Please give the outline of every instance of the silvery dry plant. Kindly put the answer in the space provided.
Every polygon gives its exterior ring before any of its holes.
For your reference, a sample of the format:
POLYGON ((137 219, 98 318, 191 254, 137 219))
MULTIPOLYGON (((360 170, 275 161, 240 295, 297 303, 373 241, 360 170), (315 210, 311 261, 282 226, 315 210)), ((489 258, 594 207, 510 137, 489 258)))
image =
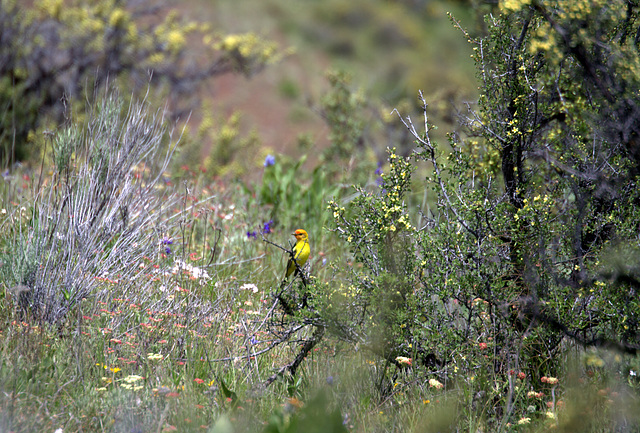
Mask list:
POLYGON ((4 282, 21 316, 50 323, 58 323, 83 300, 108 300, 114 293, 123 298, 140 299, 150 279, 140 278, 146 271, 140 268, 144 258, 158 257, 162 236, 168 230, 166 212, 176 201, 176 195, 166 189, 162 178, 176 145, 164 125, 162 112, 150 113, 146 101, 125 104, 115 92, 108 91, 90 107, 83 125, 71 124, 51 137, 53 168, 49 177, 40 180, 32 201, 6 221, 4 232, 9 234, 0 269, 4 276, 4 282), (108 286, 104 281, 118 282, 108 286))

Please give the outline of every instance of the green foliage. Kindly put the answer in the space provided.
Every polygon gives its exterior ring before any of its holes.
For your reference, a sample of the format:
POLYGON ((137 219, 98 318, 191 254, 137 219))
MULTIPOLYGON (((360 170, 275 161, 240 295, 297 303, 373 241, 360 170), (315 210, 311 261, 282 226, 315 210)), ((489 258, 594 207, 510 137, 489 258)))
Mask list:
MULTIPOLYGON (((218 177, 238 178, 248 174, 258 161, 254 158, 247 157, 247 155, 256 152, 260 145, 260 141, 257 131, 253 130, 243 137, 241 126, 241 116, 240 112, 235 112, 219 126, 212 118, 206 117, 200 125, 198 134, 195 140, 200 143, 211 143, 211 149, 203 164, 204 169, 209 176, 218 177)), ((189 165, 199 165, 200 155, 196 155, 196 160, 189 165)), ((205 110, 205 115, 209 115, 208 110, 205 110)))
MULTIPOLYGON (((452 135, 446 151, 431 141, 426 102, 424 131, 418 132, 409 119, 403 121, 416 142, 415 161, 431 166, 423 185, 437 206, 425 214, 411 216, 403 199, 417 186, 408 183, 410 163, 390 153, 390 174, 384 176, 384 193, 376 195, 357 188, 359 196, 347 207, 331 202, 336 231, 345 240, 359 265, 353 267, 350 286, 335 285, 326 310, 341 337, 364 345, 385 359, 410 356, 419 370, 438 367, 443 378, 453 382, 472 375, 477 381, 465 383, 488 398, 486 424, 492 429, 522 419, 522 425, 533 421, 530 414, 542 414, 544 406, 525 406, 526 397, 517 390, 508 373, 522 371, 534 388, 561 374, 567 347, 608 345, 637 356, 639 310, 633 296, 638 289, 636 268, 605 265, 617 253, 622 260, 637 254, 638 159, 635 144, 640 118, 636 95, 639 89, 638 49, 620 29, 637 20, 640 11, 621 2, 575 7, 559 3, 525 2, 508 13, 487 17, 488 34, 479 38, 466 35, 474 46, 481 88, 479 109, 467 116, 465 136, 452 135), (541 53, 540 39, 555 41, 541 53), (577 28, 593 18, 597 27, 577 28), (408 221, 422 221, 422 226, 414 229, 408 221), (394 202, 383 199, 398 190, 394 202), (603 40, 611 49, 601 52, 603 40), (487 362, 480 354, 490 352, 487 362)), ((468 410, 475 411, 479 402, 472 402, 468 410)), ((557 420, 555 411, 547 418, 557 420)))
POLYGON ((415 230, 408 218, 404 197, 410 186, 412 168, 409 160, 397 156, 393 151, 389 152, 389 173, 382 175, 382 183, 374 192, 356 187, 357 195, 353 200, 349 212, 336 201, 331 201, 328 206, 337 225, 337 233, 349 245, 356 260, 364 265, 363 270, 355 273, 350 284, 331 287, 328 291, 327 316, 339 322, 330 326, 348 331, 342 336, 368 346, 375 352, 387 357, 413 354, 410 330, 407 325, 415 311, 415 300, 413 287, 416 282, 416 267, 413 241, 415 230), (362 327, 364 332, 355 330, 362 327))
POLYGON ((364 101, 363 96, 353 92, 349 89, 350 77, 343 72, 329 72, 327 76, 332 89, 324 95, 321 102, 325 119, 331 130, 329 137, 331 144, 324 152, 322 156, 324 161, 343 160, 352 156, 357 147, 362 145, 363 131, 365 124, 362 114, 364 101))
POLYGON ((329 410, 330 402, 326 392, 321 391, 312 399, 306 404, 304 408, 297 413, 291 415, 287 413, 287 407, 282 411, 275 411, 271 416, 268 424, 262 433, 288 433, 319 432, 336 433, 349 432, 343 423, 343 418, 339 409, 329 410))
POLYGON ((280 161, 269 155, 265 161, 262 183, 258 192, 259 204, 270 207, 270 218, 281 226, 288 227, 296 226, 300 229, 303 225, 309 228, 319 228, 324 226, 328 220, 328 215, 322 211, 329 198, 339 195, 342 187, 331 182, 331 178, 322 164, 310 171, 305 166, 306 156, 293 163, 280 161))

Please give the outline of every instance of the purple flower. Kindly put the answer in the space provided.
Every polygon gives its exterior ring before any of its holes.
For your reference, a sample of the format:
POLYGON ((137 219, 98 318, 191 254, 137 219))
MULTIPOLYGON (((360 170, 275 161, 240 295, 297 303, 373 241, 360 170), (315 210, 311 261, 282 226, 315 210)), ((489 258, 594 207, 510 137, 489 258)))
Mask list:
POLYGON ((374 174, 378 176, 382 175, 382 163, 378 161, 377 168, 374 173, 374 174))
POLYGON ((378 187, 382 186, 384 182, 383 183, 382 173, 383 175, 382 168, 382 163, 380 162, 378 162, 378 164, 377 168, 374 173, 374 174, 378 176, 375 181, 375 182, 378 187))
POLYGON ((248 231, 247 234, 248 239, 255 238, 257 238, 257 234, 256 231, 248 231))
POLYGON ((166 237, 165 236, 161 242, 161 245, 164 245, 164 249, 166 254, 168 255, 171 254, 172 251, 170 247, 168 246, 173 244, 173 241, 170 239, 166 237))
POLYGON ((267 234, 272 232, 272 228, 273 222, 274 224, 273 220, 270 220, 264 224, 262 232, 263 234, 267 234))
POLYGON ((267 155, 263 164, 265 168, 271 166, 275 165, 276 161, 274 156, 270 154, 268 155, 267 155))
POLYGON ((256 339, 255 336, 252 336, 250 340, 250 342, 253 346, 254 345, 259 343, 259 340, 256 339))

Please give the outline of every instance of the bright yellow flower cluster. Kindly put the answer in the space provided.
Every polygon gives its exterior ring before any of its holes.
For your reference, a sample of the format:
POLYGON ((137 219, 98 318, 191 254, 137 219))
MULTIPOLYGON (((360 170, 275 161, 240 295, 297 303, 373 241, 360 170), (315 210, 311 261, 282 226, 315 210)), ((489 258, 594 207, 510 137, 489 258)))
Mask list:
POLYGON ((256 58, 262 61, 272 61, 275 57, 277 49, 276 45, 273 43, 264 41, 254 33, 248 33, 244 34, 231 34, 224 37, 218 43, 214 44, 215 48, 220 50, 239 53, 243 58, 256 58))
POLYGON ((500 9, 504 12, 515 12, 531 4, 531 0, 502 0, 500 3, 500 9))

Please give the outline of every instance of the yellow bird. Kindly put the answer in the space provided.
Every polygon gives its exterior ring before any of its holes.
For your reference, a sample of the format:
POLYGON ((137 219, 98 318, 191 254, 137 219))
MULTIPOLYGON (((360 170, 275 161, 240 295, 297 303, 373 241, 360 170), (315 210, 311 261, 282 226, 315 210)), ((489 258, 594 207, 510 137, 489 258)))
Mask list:
POLYGON ((290 275, 295 271, 294 278, 298 273, 298 267, 303 267, 307 261, 310 254, 310 246, 307 232, 302 229, 297 229, 293 235, 296 239, 296 243, 293 249, 293 257, 288 260, 285 277, 283 282, 287 280, 290 275))

